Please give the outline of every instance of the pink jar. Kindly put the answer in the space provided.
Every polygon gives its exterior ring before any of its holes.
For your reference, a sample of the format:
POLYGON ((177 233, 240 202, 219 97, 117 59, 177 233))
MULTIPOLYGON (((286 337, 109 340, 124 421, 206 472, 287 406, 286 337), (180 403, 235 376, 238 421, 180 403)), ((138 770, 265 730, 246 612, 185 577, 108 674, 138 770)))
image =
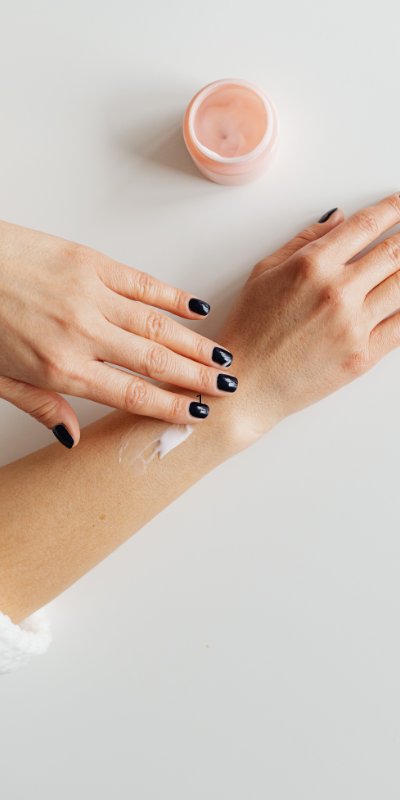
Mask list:
POLYGON ((276 109, 272 101, 262 89, 247 81, 234 79, 226 79, 211 83, 198 92, 190 103, 186 111, 183 124, 183 133, 186 145, 193 160, 201 172, 212 181, 226 185, 242 185, 255 180, 265 173, 275 159, 279 142, 279 121, 276 109))

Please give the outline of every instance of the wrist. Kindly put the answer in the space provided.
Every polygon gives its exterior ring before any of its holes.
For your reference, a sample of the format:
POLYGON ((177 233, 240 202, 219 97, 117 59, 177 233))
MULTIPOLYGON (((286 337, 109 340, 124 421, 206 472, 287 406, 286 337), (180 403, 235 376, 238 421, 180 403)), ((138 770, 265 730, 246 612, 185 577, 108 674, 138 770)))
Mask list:
MULTIPOLYGON (((196 458, 200 458, 200 452, 207 456, 208 462, 211 469, 247 448, 253 444, 275 426, 282 419, 276 413, 271 403, 269 408, 264 395, 262 403, 258 404, 253 390, 249 388, 245 375, 242 370, 237 370, 239 381, 238 390, 227 398, 203 395, 203 399, 210 408, 209 416, 204 420, 193 425, 193 433, 199 447, 196 458)), ((161 384, 162 388, 173 391, 178 394, 186 394, 184 389, 168 384, 161 384)))
POLYGON ((202 423, 196 426, 196 432, 211 444, 216 457, 221 463, 242 451, 246 449, 271 430, 280 420, 272 409, 266 417, 264 403, 259 413, 253 397, 247 393, 245 385, 241 385, 239 377, 239 386, 234 395, 228 398, 207 397, 206 401, 210 408, 209 418, 202 423))

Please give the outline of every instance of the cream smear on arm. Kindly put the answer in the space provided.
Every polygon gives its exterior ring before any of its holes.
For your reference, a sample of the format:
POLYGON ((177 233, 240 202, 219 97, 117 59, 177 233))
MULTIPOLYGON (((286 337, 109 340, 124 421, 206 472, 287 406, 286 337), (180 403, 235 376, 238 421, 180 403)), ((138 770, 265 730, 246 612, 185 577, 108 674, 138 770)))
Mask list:
POLYGON ((155 430, 153 426, 150 430, 140 422, 136 423, 121 440, 119 451, 119 463, 123 466, 131 468, 136 476, 144 473, 148 465, 158 453, 160 459, 187 439, 194 429, 189 425, 177 425, 160 422, 155 430))

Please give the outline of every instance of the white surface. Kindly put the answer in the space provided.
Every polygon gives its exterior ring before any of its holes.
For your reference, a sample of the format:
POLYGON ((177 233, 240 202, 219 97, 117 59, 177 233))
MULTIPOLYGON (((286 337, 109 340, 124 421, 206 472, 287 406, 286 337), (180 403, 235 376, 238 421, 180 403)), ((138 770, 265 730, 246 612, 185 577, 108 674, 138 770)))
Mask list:
MULTIPOLYGON (((49 606, 55 640, 47 655, 0 682, 0 790, 3 800, 110 800, 248 800, 398 800, 400 792, 400 524, 400 353, 396 352, 356 384, 280 425, 263 441, 206 478, 99 567, 49 606)), ((142 267, 212 303, 212 317, 197 326, 212 335, 253 263, 336 204, 347 213, 400 187, 398 71, 399 3, 339 0, 335 3, 204 0, 202 5, 175 0, 165 2, 3 0, 0 11, 0 217, 82 242, 127 263, 142 267), (233 189, 212 184, 200 177, 184 150, 179 127, 186 104, 201 85, 226 76, 245 78, 263 86, 277 104, 282 124, 282 150, 270 174, 253 185, 233 189)), ((3 402, 0 421, 3 463, 51 442, 51 433, 3 402)), ((73 401, 82 425, 107 411, 86 402, 73 401)))

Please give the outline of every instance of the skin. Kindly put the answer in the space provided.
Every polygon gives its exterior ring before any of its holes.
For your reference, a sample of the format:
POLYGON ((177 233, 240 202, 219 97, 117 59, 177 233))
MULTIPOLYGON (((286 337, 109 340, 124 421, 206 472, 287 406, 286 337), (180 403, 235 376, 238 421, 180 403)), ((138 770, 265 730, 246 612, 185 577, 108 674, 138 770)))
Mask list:
POLYGON ((0 221, 0 328, 2 336, 0 355, 0 396, 33 416, 50 429, 63 423, 78 445, 80 435, 78 421, 70 405, 58 393, 84 397, 115 408, 180 424, 198 424, 199 420, 190 415, 189 406, 194 398, 175 393, 176 385, 196 394, 227 396, 217 388, 217 376, 225 371, 212 360, 213 349, 217 344, 184 327, 154 308, 166 310, 186 319, 204 319, 189 309, 190 294, 165 284, 149 275, 119 263, 92 249, 45 234, 0 221), (112 367, 105 362, 129 369, 144 376, 174 384, 170 391, 156 387, 144 380, 112 367))
POLYGON ((1 564, 0 607, 16 623, 65 590, 205 474, 261 437, 283 418, 323 398, 359 376, 400 343, 400 313, 386 319, 400 307, 400 236, 392 236, 353 264, 347 263, 383 232, 400 221, 400 196, 394 195, 371 208, 361 210, 344 223, 342 211, 336 211, 326 223, 313 225, 271 256, 257 264, 237 300, 220 334, 235 355, 235 365, 240 381, 238 392, 227 402, 217 397, 210 397, 211 414, 186 441, 161 460, 155 457, 141 477, 119 463, 118 453, 122 437, 138 423, 132 434, 153 438, 158 422, 117 411, 84 429, 80 448, 66 452, 57 443, 1 469, 0 487, 0 560, 1 564), (23 493, 23 504, 15 501, 23 493))

